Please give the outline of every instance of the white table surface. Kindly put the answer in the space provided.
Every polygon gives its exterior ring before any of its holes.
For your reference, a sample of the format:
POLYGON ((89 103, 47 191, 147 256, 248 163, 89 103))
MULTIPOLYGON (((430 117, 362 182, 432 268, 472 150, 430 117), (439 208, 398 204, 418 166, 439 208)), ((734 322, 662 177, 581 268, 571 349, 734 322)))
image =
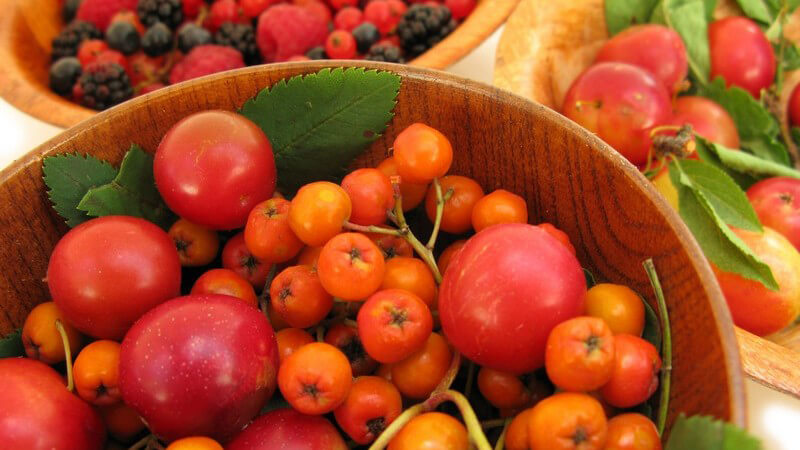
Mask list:
MULTIPOLYGON (((767 450, 800 450, 800 439, 796 436, 800 425, 800 400, 788 396, 747 380, 746 385, 750 430, 762 439, 767 450)), ((4 100, 0 98, 0 163, 0 167, 4 167, 30 150, 59 133, 62 129, 48 124, 19 111, 4 100)), ((479 81, 491 84, 493 75, 495 50, 502 30, 501 28, 479 47, 463 59, 448 69, 450 72, 479 81)))

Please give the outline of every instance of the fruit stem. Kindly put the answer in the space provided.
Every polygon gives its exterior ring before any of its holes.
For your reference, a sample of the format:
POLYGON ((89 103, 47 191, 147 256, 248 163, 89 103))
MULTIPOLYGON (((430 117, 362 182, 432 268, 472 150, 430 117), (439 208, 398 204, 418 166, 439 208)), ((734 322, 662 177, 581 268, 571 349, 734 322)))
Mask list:
POLYGON ((463 396, 460 392, 450 390, 443 393, 449 396, 449 400, 456 404, 466 425, 470 439, 474 443, 477 450, 493 450, 485 435, 478 419, 467 398, 463 396))
POLYGON ((152 437, 152 435, 151 434, 144 437, 132 445, 128 450, 138 450, 144 448, 149 442, 152 437))
POLYGON ((368 450, 383 450, 403 427, 415 417, 418 415, 431 410, 445 399, 441 399, 431 406, 429 404, 434 397, 433 396, 426 401, 413 406, 407 409, 396 418, 378 437, 369 448, 368 450))
POLYGON ((433 231, 432 232, 428 242, 427 241, 426 248, 431 251, 432 251, 435 245, 440 229, 445 202, 452 196, 453 191, 450 188, 444 196, 442 193, 441 185, 438 178, 434 178, 433 183, 435 190, 437 202, 436 205, 436 212, 433 231))
POLYGON ((434 394, 442 392, 449 390, 455 379, 460 369, 461 363, 461 355, 457 350, 453 350, 453 354, 450 365, 446 373, 440 381, 432 393, 434 394))
POLYGON ((504 445, 505 437, 509 426, 511 422, 511 419, 506 419, 504 422, 504 426, 501 434, 496 444, 495 445, 494 450, 502 450, 504 449, 504 445))
POLYGON ((480 421, 482 429, 490 429, 498 427, 503 426, 508 422, 508 419, 493 419, 491 420, 480 421))
POLYGON ((62 323, 60 319, 56 319, 55 326, 59 333, 61 337, 62 343, 64 348, 66 368, 68 384, 66 389, 71 392, 74 390, 74 380, 72 370, 72 358, 70 344, 66 332, 62 323))
POLYGON ((665 428, 669 403, 671 379, 672 359, 671 331, 668 311, 665 300, 664 294, 652 258, 645 260, 643 265, 653 288, 657 301, 662 331, 662 364, 660 384, 661 391, 660 396, 657 423, 659 434, 663 435, 665 428))
POLYGON ((359 225, 348 221, 344 223, 344 228, 353 231, 365 233, 373 233, 390 235, 395 236, 402 236, 400 230, 390 228, 386 228, 375 226, 365 226, 359 225))
POLYGON ((468 369, 465 390, 465 395, 468 399, 471 396, 475 373, 475 369, 476 367, 474 363, 470 360, 468 364, 468 369))

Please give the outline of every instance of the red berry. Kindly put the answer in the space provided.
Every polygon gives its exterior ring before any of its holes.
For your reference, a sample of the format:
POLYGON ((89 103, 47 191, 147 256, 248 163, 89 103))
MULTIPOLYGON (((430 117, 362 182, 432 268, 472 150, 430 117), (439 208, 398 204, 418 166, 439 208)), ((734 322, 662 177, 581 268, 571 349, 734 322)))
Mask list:
POLYGON ((119 21, 128 22, 134 25, 140 35, 145 33, 145 28, 135 12, 125 10, 127 11, 121 11, 117 13, 112 17, 111 22, 112 24, 119 21))
POLYGON ((214 32, 225 22, 229 22, 242 23, 244 19, 240 13, 239 8, 235 0, 217 0, 212 5, 210 9, 209 16, 205 24, 205 26, 214 32))
POLYGON ((239 4, 245 16, 249 18, 255 18, 273 4, 278 2, 275 0, 240 0, 239 4))
POLYGON ((182 6, 183 12, 185 17, 190 18, 196 17, 199 13, 202 7, 205 3, 204 0, 182 0, 182 6))
POLYGON ((307 10, 327 23, 331 22, 332 18, 331 12, 328 6, 319 1, 311 1, 302 6, 307 10))
POLYGON ((445 6, 449 8, 454 19, 460 20, 468 16, 472 12, 476 5, 476 0, 445 0, 445 6))
POLYGON ((359 2, 358 0, 329 0, 329 2, 334 9, 339 10, 345 7, 349 6, 353 7, 357 7, 359 2))
POLYGON ((350 32, 342 30, 336 30, 329 35, 325 44, 325 49, 328 56, 332 59, 350 59, 356 55, 356 41, 350 32))
POLYGON ((353 7, 345 7, 337 12, 333 20, 335 29, 338 30, 352 31, 354 29, 364 21, 363 17, 363 13, 360 9, 353 7))
POLYGON ((131 69, 128 73, 131 80, 131 85, 136 86, 144 81, 155 79, 157 71, 161 68, 164 62, 164 56, 155 57, 151 57, 140 51, 128 57, 128 61, 131 69))
POLYGON ((378 29, 383 36, 387 35, 394 30, 405 12, 405 4, 401 1, 374 1, 368 3, 364 9, 364 21, 373 23, 378 29))
POLYGON ((93 62, 99 63, 106 62, 112 62, 120 65, 130 76, 131 68, 127 59, 124 54, 118 51, 114 50, 104 50, 96 55, 93 62))
POLYGON ((110 48, 105 41, 98 39, 91 39, 83 42, 79 47, 77 56, 82 66, 85 66, 94 61, 98 54, 110 48))
POLYGON ((310 58, 304 55, 295 55, 291 57, 286 61, 292 62, 301 61, 308 61, 311 59, 310 58))

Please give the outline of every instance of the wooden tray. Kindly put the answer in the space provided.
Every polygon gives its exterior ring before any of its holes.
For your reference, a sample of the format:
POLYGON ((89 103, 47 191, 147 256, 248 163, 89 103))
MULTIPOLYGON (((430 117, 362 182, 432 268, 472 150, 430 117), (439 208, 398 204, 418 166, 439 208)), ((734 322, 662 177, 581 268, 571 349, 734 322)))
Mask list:
MULTIPOLYGON (((572 0, 563 2, 546 0, 523 0, 508 21, 498 46, 494 78, 496 85, 560 111, 564 96, 575 78, 594 61, 595 56, 608 37, 604 17, 604 0, 572 0)), ((793 396, 800 397, 800 325, 771 337, 764 339, 737 328, 737 332, 745 373, 756 381, 793 396)), ((791 18, 785 30, 787 38, 800 41, 800 9, 791 18)), ((800 80, 800 71, 789 74, 780 98, 787 103, 792 90, 800 80)), ((715 15, 721 17, 741 13, 731 0, 720 0, 715 15)))
MULTIPOLYGON (((55 94, 48 88, 48 76, 51 42, 63 26, 60 14, 59 2, 55 0, 0 0, 0 81, 0 96, 20 110, 51 124, 67 128, 94 115, 96 111, 82 107, 55 94)), ((492 34, 506 19, 520 0, 480 0, 474 12, 449 36, 427 52, 410 62, 411 65, 438 69, 446 68, 466 55, 492 34)))
MULTIPOLYGON (((743 426, 746 420, 743 380, 734 330, 724 300, 709 266, 685 225, 646 179, 627 161, 596 137, 551 110, 504 91, 441 72, 397 65, 359 63, 360 66, 390 70, 403 78, 393 121, 384 134, 353 166, 373 165, 383 159, 398 132, 414 121, 424 121, 447 134, 454 146, 453 172, 473 177, 488 191, 502 187, 526 197, 531 221, 549 221, 568 233, 582 263, 601 279, 632 286, 654 305, 654 297, 641 264, 644 259, 653 257, 665 291, 672 325, 674 359, 672 377, 670 424, 680 412, 709 414, 743 426)), ((5 250, 0 269, 0 336, 21 325, 32 306, 49 298, 44 280, 49 254, 66 227, 49 202, 42 179, 42 157, 67 152, 88 152, 117 164, 133 140, 152 152, 166 131, 180 119, 192 113, 211 108, 234 110, 262 89, 286 77, 339 64, 315 62, 271 65, 237 70, 171 86, 103 112, 38 147, 0 173, 0 247, 5 250)))

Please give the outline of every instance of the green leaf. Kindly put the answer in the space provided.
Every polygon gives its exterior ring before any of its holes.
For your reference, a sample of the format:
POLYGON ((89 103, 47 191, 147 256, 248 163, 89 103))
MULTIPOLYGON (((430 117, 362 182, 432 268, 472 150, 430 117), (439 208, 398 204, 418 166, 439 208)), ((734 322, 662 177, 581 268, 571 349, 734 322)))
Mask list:
POLYGON ((702 84, 707 83, 710 69, 710 57, 708 37, 708 20, 706 14, 706 3, 702 0, 664 0, 664 16, 666 24, 677 32, 682 38, 686 47, 691 71, 695 78, 702 84))
POLYGON ((309 182, 324 179, 334 180, 344 173, 349 163, 383 132, 393 116, 392 112, 400 86, 400 77, 389 72, 351 68, 345 70, 339 69, 324 69, 317 73, 280 81, 244 104, 241 113, 261 127, 272 143, 279 175, 278 185, 288 193, 309 182))
POLYGON ((700 94, 720 104, 733 118, 740 136, 742 149, 751 151, 756 155, 788 166, 790 162, 788 150, 776 139, 780 132, 780 128, 778 123, 761 102, 752 97, 747 91, 737 87, 726 88, 722 78, 718 77, 710 83, 700 88, 700 94))
POLYGON ((776 6, 774 1, 766 0, 737 0, 737 2, 746 16, 763 24, 764 25, 769 25, 773 23, 779 10, 779 5, 776 6))
MULTIPOLYGON (((783 50, 783 53, 781 61, 781 67, 783 71, 792 71, 800 68, 800 49, 793 43, 787 42, 783 50)), ((779 44, 774 44, 775 50, 775 54, 778 55, 780 54, 779 44)))
POLYGON ((645 309, 645 325, 642 334, 642 338, 654 345, 656 349, 660 352, 661 348, 662 336, 661 328, 659 318, 649 303, 642 298, 645 309))
POLYGON ((98 217, 112 215, 124 215, 144 218, 159 225, 163 228, 167 228, 173 221, 173 216, 161 198, 155 185, 153 171, 153 157, 136 145, 132 145, 122 161, 119 172, 116 177, 109 183, 89 190, 78 205, 78 209, 84 211, 91 216, 98 217))
POLYGON ((659 0, 605 0, 605 15, 608 32, 612 36, 633 25, 647 23, 658 1, 659 0))
POLYGON ((674 161, 670 166, 670 177, 679 194, 679 211, 680 215, 691 231, 707 258, 723 271, 735 273, 749 279, 761 282, 769 289, 776 290, 778 286, 768 265, 761 261, 723 221, 716 212, 709 201, 701 191, 695 189, 679 169, 674 161))
POLYGON ((43 179, 48 188, 48 195, 55 209, 65 220, 68 226, 73 227, 89 219, 85 213, 77 209, 79 203, 89 189, 105 184, 113 180, 117 172, 112 166, 105 162, 88 155, 82 156, 75 154, 64 154, 45 158, 43 162, 43 179))
POLYGON ((693 160, 685 160, 680 163, 682 171, 681 182, 694 190, 701 192, 708 200, 714 210, 725 224, 752 231, 762 231, 761 224, 754 210, 745 193, 730 176, 720 169, 706 162, 693 160))
POLYGON ((794 169, 790 167, 757 157, 741 151, 729 149, 719 144, 714 143, 710 143, 709 147, 719 160, 724 166, 743 174, 751 175, 757 179, 778 176, 783 176, 795 178, 800 178, 800 171, 794 169))
POLYGON ((21 337, 21 329, 17 329, 8 335, 0 339, 0 358, 7 358, 25 356, 25 352, 21 337))
POLYGON ((724 165, 713 149, 711 143, 699 136, 695 134, 696 150, 698 155, 701 160, 713 165, 726 173, 733 178, 740 187, 745 190, 757 182, 758 180, 752 176, 732 169, 724 165))
POLYGON ((763 448, 761 442, 745 430, 728 423, 706 416, 693 416, 688 418, 681 414, 674 424, 664 450, 683 450, 687 449, 698 450, 759 450, 763 448))
POLYGON ((791 136, 796 145, 800 145, 800 127, 792 127, 790 131, 791 131, 791 136))
POLYGON ((588 269, 584 268, 583 267, 583 271, 585 276, 587 288, 588 289, 596 285, 597 284, 596 280, 594 276, 588 269))

